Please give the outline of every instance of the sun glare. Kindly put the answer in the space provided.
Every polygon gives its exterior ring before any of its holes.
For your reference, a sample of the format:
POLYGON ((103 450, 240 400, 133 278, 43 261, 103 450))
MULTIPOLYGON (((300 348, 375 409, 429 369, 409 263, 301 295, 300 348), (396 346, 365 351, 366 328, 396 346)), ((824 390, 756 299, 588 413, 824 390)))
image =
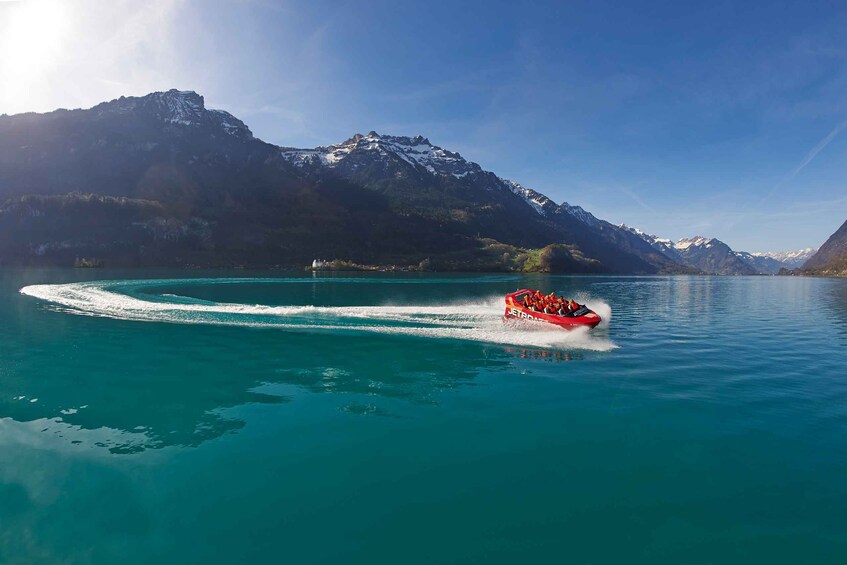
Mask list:
POLYGON ((0 25, 0 82, 5 92, 4 100, 8 103, 23 102, 36 82, 57 62, 68 30, 68 16, 63 2, 55 0, 22 0, 5 4, 1 13, 4 21, 0 25))

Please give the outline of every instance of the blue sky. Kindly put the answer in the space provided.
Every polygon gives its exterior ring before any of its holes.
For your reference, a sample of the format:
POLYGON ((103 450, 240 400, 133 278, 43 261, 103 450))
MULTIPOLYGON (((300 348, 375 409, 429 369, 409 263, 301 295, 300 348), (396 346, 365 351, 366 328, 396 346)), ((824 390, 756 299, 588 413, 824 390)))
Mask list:
POLYGON ((545 193, 553 199, 581 205, 599 217, 674 238, 699 234, 721 238, 736 249, 777 251, 820 245, 847 217, 847 34, 847 2, 386 2, 296 2, 199 0, 103 1, 22 0, 0 5, 0 96, 0 114, 91 106, 102 100, 176 87, 203 93, 209 106, 227 109, 245 121, 259 138, 282 145, 312 146, 339 142, 358 132, 421 134, 501 175, 545 193))

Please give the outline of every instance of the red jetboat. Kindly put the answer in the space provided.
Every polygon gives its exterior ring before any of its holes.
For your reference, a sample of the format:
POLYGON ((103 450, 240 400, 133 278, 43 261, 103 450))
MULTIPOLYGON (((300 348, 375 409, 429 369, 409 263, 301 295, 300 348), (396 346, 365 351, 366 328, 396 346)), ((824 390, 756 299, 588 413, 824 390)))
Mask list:
POLYGON ((592 329, 601 322, 601 317, 585 306, 581 306, 570 315, 566 316, 535 311, 523 306, 523 299, 525 295, 537 292, 529 289, 524 289, 505 295, 505 301, 506 306, 505 313, 505 319, 517 319, 550 323, 568 329, 585 326, 592 329))

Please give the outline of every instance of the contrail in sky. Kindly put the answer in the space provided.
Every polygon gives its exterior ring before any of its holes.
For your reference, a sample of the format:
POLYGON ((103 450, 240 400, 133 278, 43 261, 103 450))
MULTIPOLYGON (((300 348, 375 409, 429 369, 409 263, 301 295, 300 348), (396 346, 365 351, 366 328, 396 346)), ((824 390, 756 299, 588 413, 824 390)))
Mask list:
POLYGON ((813 148, 808 152, 806 156, 800 164, 792 170, 785 180, 789 180, 797 174, 806 166, 847 126, 847 120, 846 120, 838 125, 813 148))
POLYGON ((815 146, 808 152, 801 162, 776 184, 766 196, 761 200, 757 206, 760 206, 772 197, 776 192, 780 188, 787 182, 792 179, 810 163, 814 160, 817 155, 842 131, 847 127, 847 119, 839 124, 815 146))
POLYGON ((800 163, 774 185, 772 189, 754 206, 745 207, 735 220, 729 222, 727 228, 732 228, 745 217, 748 215, 751 208, 760 209, 763 204, 772 198, 775 193, 786 183, 792 179, 817 157, 816 156, 828 146, 847 126, 847 120, 844 120, 834 128, 816 145, 807 153, 800 163))

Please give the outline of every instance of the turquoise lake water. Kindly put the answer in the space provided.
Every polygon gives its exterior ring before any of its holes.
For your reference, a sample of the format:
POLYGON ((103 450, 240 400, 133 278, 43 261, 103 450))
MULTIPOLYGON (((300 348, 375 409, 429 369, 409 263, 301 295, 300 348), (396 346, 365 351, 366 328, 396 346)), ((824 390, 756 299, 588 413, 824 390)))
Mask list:
POLYGON ((172 271, 7 270, 0 272, 0 563, 505 563, 847 563, 847 280, 771 277, 594 277, 412 274, 380 275, 172 271), (519 287, 536 287, 579 298, 610 319, 591 333, 503 325, 502 295, 519 287))

